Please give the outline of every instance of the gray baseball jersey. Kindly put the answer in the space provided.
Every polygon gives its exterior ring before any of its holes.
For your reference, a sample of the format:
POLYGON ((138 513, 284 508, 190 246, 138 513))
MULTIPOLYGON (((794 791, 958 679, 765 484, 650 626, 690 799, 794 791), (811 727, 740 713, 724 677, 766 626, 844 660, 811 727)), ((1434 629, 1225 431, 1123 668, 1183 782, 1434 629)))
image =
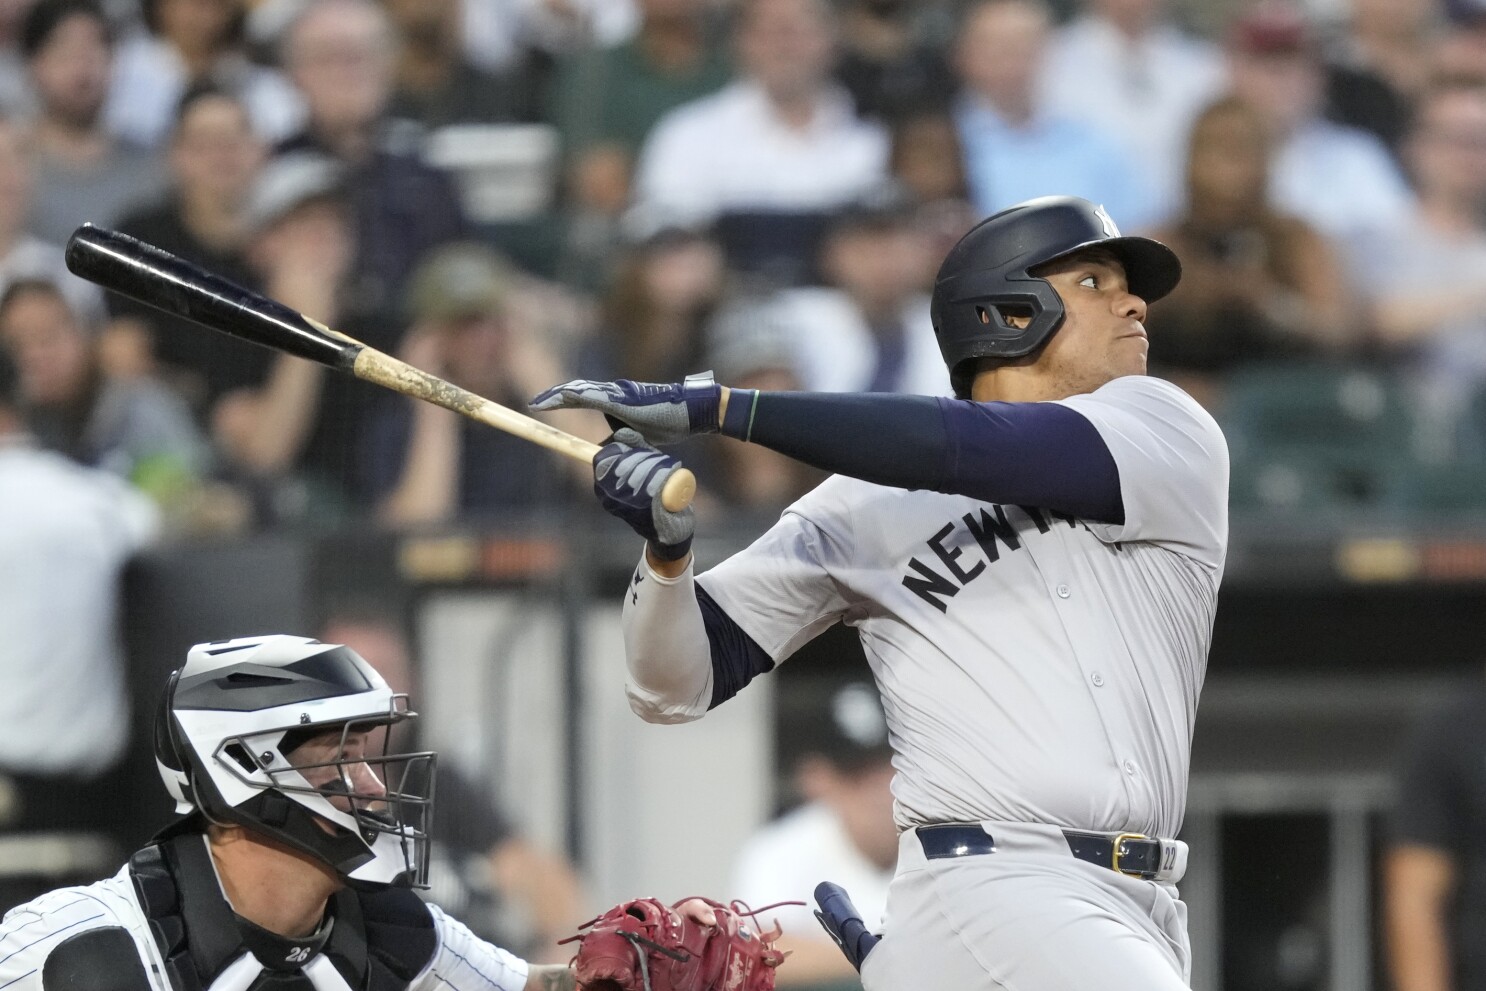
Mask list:
POLYGON ((856 627, 881 692, 896 754, 895 803, 899 828, 934 822, 1007 821, 1173 836, 1182 824, 1192 731, 1226 551, 1228 459, 1225 441, 1215 421, 1178 387, 1157 378, 1133 375, 1060 402, 1087 417, 1105 441, 1118 468, 1125 518, 1120 525, 1083 521, 1032 507, 987 504, 967 497, 889 488, 835 476, 791 507, 763 538, 697 579, 729 616, 778 662, 837 620, 856 627))

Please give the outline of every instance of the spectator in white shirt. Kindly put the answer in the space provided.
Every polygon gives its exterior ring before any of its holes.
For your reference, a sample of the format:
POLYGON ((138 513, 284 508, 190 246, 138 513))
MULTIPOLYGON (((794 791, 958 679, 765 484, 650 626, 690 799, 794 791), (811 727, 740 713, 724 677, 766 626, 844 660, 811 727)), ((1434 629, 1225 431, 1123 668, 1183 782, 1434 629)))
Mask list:
POLYGON ((1486 222, 1486 88, 1480 84, 1454 83, 1437 86, 1423 97, 1405 151, 1420 196, 1415 210, 1396 227, 1348 245, 1373 302, 1373 323, 1382 352, 1393 367, 1404 366, 1420 373, 1424 406, 1445 436, 1471 393, 1486 384, 1486 222))
POLYGON ((850 98, 831 76, 837 49, 836 29, 828 0, 744 0, 739 10, 736 36, 739 78, 716 94, 683 105, 661 119, 641 150, 635 187, 637 200, 644 207, 686 223, 715 223, 735 265, 791 282, 805 278, 825 216, 878 184, 887 175, 888 137, 881 127, 858 119, 850 98))
POLYGON ((466 56, 476 65, 488 71, 498 72, 516 69, 526 51, 536 49, 548 55, 558 55, 591 46, 602 47, 620 43, 633 35, 640 21, 635 0, 463 0, 463 37, 466 56))
MULTIPOLYGON (((825 705, 802 705, 800 699, 818 699, 820 691, 794 691, 781 703, 780 748, 795 761, 794 782, 804 802, 751 835, 734 865, 734 895, 754 907, 784 900, 812 901, 813 888, 823 880, 846 888, 869 928, 880 929, 897 857, 897 836, 892 813, 892 767, 885 720, 874 687, 858 680, 838 687, 824 698, 825 705)), ((791 951, 789 964, 778 971, 778 987, 842 987, 834 982, 856 977, 850 964, 804 907, 782 906, 762 914, 761 921, 778 920, 785 930, 778 947, 791 951)))
MULTIPOLYGON (((155 535, 158 518, 150 501, 110 473, 82 466, 37 446, 22 425, 18 376, 8 357, 0 350, 0 521, 0 630, 0 668, 11 686, 0 698, 0 775, 6 799, 0 806, 0 832, 72 829, 104 834, 133 808, 129 775, 99 776, 122 760, 128 735, 129 704, 116 625, 119 574, 126 560, 155 535)), ((26 892, 14 872, 2 890, 7 899, 26 892)))
POLYGON ((1233 23, 1229 47, 1229 66, 1233 93, 1261 114, 1275 144, 1271 191, 1274 204, 1340 242, 1395 226, 1411 212, 1411 195, 1387 148, 1371 133, 1330 122, 1323 115, 1325 74, 1317 41, 1299 10, 1277 2, 1256 7, 1233 23))
POLYGON ((1136 161, 1155 189, 1159 213, 1168 215, 1181 204, 1182 173, 1188 135, 1195 116, 1223 90, 1225 76, 1221 52, 1213 44, 1187 34, 1165 17, 1164 0, 1087 0, 1079 16, 1056 32, 1050 45, 1041 82, 1045 110, 1106 130, 1136 161))
POLYGON ((774 318, 792 329, 799 378, 805 390, 829 392, 889 392, 948 396, 952 390, 942 361, 935 360, 939 350, 930 320, 928 298, 918 279, 931 243, 921 232, 907 203, 888 200, 866 200, 842 212, 830 225, 822 246, 820 267, 825 285, 788 289, 770 304, 774 318))
POLYGON ((1133 229, 1151 224, 1157 217, 1157 203, 1151 185, 1119 143, 1100 127, 1041 108, 1037 92, 1051 31, 1051 12, 1044 0, 977 0, 967 8, 954 47, 954 66, 963 86, 952 109, 964 153, 972 202, 986 215, 1035 197, 1047 195, 1077 195, 1099 203, 1133 229))
POLYGON ((241 98, 260 137, 272 143, 287 137, 302 123, 303 105, 292 85, 277 71, 250 62, 243 48, 243 5, 235 0, 143 0, 141 10, 146 29, 120 41, 115 59, 114 79, 103 114, 109 131, 140 147, 159 148, 170 135, 180 100, 193 86, 209 82, 241 98))

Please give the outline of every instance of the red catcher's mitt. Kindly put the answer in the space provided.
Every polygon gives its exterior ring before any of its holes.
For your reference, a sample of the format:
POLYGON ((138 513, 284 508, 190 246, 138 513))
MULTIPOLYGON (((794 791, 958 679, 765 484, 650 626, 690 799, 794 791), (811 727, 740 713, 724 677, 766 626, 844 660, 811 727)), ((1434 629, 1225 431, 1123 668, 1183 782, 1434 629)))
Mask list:
POLYGON ((669 907, 657 899, 645 898, 621 904, 581 927, 589 931, 562 941, 582 940, 573 962, 577 987, 582 991, 773 991, 776 969, 786 955, 771 944, 782 934, 777 924, 771 932, 761 933, 747 922, 755 913, 737 901, 730 907, 709 899, 702 899, 715 911, 717 926, 705 926, 676 910, 685 900, 669 907))

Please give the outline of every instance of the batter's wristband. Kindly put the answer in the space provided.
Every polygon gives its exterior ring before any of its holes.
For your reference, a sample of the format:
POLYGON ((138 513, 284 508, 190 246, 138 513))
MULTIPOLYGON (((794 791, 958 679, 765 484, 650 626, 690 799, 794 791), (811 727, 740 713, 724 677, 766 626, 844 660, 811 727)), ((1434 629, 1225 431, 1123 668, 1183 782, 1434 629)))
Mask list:
POLYGON ((745 441, 750 441, 754 417, 760 393, 756 390, 731 388, 726 412, 720 425, 720 432, 724 435, 745 441))
POLYGON ((648 548, 658 559, 666 561, 676 561, 684 557, 690 552, 693 538, 689 537, 677 544, 665 544, 653 539, 647 540, 648 548))
POLYGON ((687 376, 682 389, 688 412, 689 426, 692 433, 710 433, 719 430, 719 412, 721 389, 715 384, 711 371, 687 376))

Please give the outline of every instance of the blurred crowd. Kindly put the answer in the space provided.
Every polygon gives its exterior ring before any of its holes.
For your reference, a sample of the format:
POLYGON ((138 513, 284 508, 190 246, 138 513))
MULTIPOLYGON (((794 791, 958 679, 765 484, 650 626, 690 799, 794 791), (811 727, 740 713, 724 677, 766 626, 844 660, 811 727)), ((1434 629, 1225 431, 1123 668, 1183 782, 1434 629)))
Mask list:
MULTIPOLYGON (((1234 508, 1426 513, 1486 510, 1486 0, 1259 0, 455 0, 0 0, 0 563, 0 668, 27 672, 0 704, 0 827, 68 827, 58 810, 99 811, 88 783, 124 751, 128 718, 111 626, 122 562, 147 543, 371 520, 389 529, 503 520, 587 503, 588 468, 452 414, 207 331, 76 279, 63 264, 66 240, 81 223, 119 228, 428 371, 519 410, 539 390, 573 377, 670 382, 709 367, 724 384, 772 390, 950 392, 926 305, 943 252, 980 217, 1034 195, 1077 194, 1102 203, 1124 232, 1156 235, 1181 254, 1185 279, 1149 316, 1151 370, 1186 387, 1223 422, 1232 448, 1234 508)), ((801 763, 796 779, 806 809, 758 843, 820 841, 868 886, 884 869, 873 830, 887 772, 870 740, 851 760, 801 763)), ((701 478, 700 514, 775 513, 819 478, 763 448, 696 438, 680 452, 701 478)), ((450 857, 488 859, 513 888, 557 869, 493 825, 450 857)), ((1436 907, 1454 866, 1425 858, 1398 869, 1436 907)), ((602 419, 572 412, 549 421, 593 441, 609 432, 602 419)), ((1447 817, 1419 814, 1415 838, 1427 848, 1447 817)), ((533 897, 533 919, 562 914, 533 897)))
MULTIPOLYGON (((17 409, 30 442, 128 480, 161 508, 167 534, 191 536, 368 518, 399 528, 560 506, 582 495, 584 471, 495 431, 190 325, 76 279, 63 266, 63 244, 80 223, 120 228, 421 367, 518 409, 537 390, 572 376, 670 381, 709 367, 727 384, 773 389, 947 392, 924 302, 943 250, 980 217, 1029 196, 1070 192, 1101 202, 1125 231, 1155 234, 1180 251, 1185 280, 1150 316, 1152 371, 1181 382, 1225 422, 1235 454, 1235 506, 1472 509, 1486 497, 1486 3, 1481 0, 1360 0, 1320 13, 1274 0, 1178 10, 1157 0, 51 0, 0 2, 0 342, 18 377, 17 409)), ((765 450, 698 442, 682 453, 703 475, 703 511, 779 508, 817 479, 765 450)), ((606 425, 571 413, 562 428, 598 440, 606 425)))

